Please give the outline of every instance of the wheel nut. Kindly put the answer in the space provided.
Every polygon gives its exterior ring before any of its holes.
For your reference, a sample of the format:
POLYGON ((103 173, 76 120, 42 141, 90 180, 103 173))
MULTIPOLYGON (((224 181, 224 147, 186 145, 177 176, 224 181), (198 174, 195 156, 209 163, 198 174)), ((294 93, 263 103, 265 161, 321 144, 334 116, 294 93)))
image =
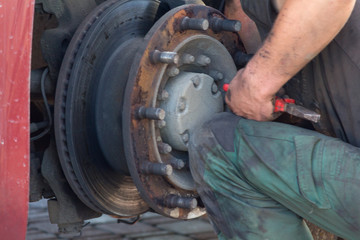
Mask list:
POLYGON ((211 63, 211 59, 207 56, 203 55, 201 55, 197 57, 196 62, 198 65, 202 66, 206 66, 210 64, 211 63))
POLYGON ((208 29, 209 27, 209 21, 206 19, 198 19, 194 18, 184 17, 181 23, 181 29, 184 30, 202 30, 204 31, 208 29))
POLYGON ((218 92, 218 87, 215 82, 214 84, 213 82, 211 89, 212 93, 215 94, 218 92))
POLYGON ((174 64, 178 64, 179 62, 179 57, 177 53, 175 52, 162 52, 158 50, 156 50, 150 54, 152 63, 161 63, 174 64))

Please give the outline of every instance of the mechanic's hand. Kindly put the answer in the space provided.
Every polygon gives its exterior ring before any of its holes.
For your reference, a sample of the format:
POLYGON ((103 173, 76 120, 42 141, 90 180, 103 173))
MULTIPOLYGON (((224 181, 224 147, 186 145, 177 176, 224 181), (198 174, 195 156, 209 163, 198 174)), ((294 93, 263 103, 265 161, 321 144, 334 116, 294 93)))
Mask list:
POLYGON ((235 114, 243 117, 249 119, 260 121, 270 121, 275 119, 278 115, 274 115, 274 97, 276 96, 270 95, 268 96, 264 95, 261 84, 262 83, 251 78, 251 74, 246 74, 244 69, 240 69, 230 84, 225 98, 226 102, 229 107, 235 114))

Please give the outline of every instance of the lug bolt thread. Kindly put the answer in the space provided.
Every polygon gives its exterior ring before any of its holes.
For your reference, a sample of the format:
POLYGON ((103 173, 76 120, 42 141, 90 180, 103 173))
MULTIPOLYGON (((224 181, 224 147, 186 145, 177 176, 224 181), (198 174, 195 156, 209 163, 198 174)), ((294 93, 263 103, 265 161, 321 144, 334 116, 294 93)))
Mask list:
POLYGON ((179 68, 175 67, 176 66, 172 66, 168 69, 167 70, 167 74, 169 77, 173 77, 177 76, 180 72, 179 68))
POLYGON ((159 108, 147 108, 142 106, 142 107, 139 108, 137 112, 137 116, 139 119, 143 119, 160 120, 164 120, 165 116, 165 112, 163 109, 159 108))
POLYGON ((190 64, 194 63, 195 59, 195 57, 193 55, 189 54, 185 53, 187 54, 183 54, 181 58, 182 65, 183 64, 190 64))
POLYGON ((142 162, 140 169, 141 173, 146 174, 152 175, 169 176, 173 173, 173 169, 171 165, 162 163, 158 163, 144 162, 143 164, 142 162))
POLYGON ((154 50, 150 55, 150 58, 153 63, 159 63, 174 64, 178 64, 179 62, 179 57, 177 53, 175 52, 165 52, 167 51, 162 52, 158 50, 154 50))
POLYGON ((158 120, 156 124, 159 129, 161 129, 165 127, 166 125, 166 121, 162 120, 159 120, 159 122, 158 120))
POLYGON ((201 55, 197 57, 196 62, 198 65, 202 66, 206 66, 210 64, 211 63, 211 59, 207 56, 203 55, 201 55))
POLYGON ((185 166, 185 162, 183 160, 175 158, 172 158, 170 161, 171 166, 176 169, 180 170, 184 168, 185 166))
POLYGON ((160 101, 163 101, 167 99, 168 99, 169 95, 169 94, 166 90, 162 90, 160 94, 158 94, 158 98, 156 98, 160 101))
POLYGON ((195 209, 198 205, 198 203, 196 199, 195 198, 187 197, 182 197, 175 195, 172 194, 165 197, 164 202, 165 205, 170 208, 176 208, 176 207, 188 209, 195 209))
POLYGON ((241 30, 241 22, 236 20, 232 20, 217 18, 212 18, 210 22, 210 28, 215 32, 227 31, 232 32, 237 32, 241 30))
POLYGON ((160 142, 159 144, 158 142, 158 151, 162 154, 168 154, 172 151, 172 147, 169 144, 160 142))
POLYGON ((185 17, 182 19, 181 26, 181 30, 201 30, 205 31, 208 30, 209 26, 209 21, 206 19, 200 18, 200 19, 185 17))
POLYGON ((224 79, 224 77, 223 73, 222 73, 218 71, 213 70, 211 71, 210 71, 209 75, 216 81, 220 81, 224 79))

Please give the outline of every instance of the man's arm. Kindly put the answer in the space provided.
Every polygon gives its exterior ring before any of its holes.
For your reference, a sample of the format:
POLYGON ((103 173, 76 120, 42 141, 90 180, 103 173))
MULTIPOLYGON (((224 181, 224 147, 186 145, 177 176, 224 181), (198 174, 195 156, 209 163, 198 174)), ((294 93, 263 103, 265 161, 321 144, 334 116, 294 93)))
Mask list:
POLYGON ((325 48, 344 26, 350 16, 355 4, 356 0, 286 0, 281 8, 272 30, 262 46, 244 69, 240 70, 230 84, 228 92, 226 96, 226 102, 235 114, 251 119, 262 121, 272 120, 272 114, 274 109, 273 102, 274 95, 282 86, 300 70, 324 48, 325 48))

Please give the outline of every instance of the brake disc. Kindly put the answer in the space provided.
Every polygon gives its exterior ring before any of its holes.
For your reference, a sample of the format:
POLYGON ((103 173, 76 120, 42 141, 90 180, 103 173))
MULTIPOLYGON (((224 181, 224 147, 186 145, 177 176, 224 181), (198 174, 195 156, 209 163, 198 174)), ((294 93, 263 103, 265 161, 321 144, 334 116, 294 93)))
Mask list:
POLYGON ((193 130, 217 112, 223 111, 224 107, 222 85, 232 79, 236 73, 236 69, 232 56, 239 50, 244 50, 238 36, 235 32, 239 30, 239 22, 228 20, 217 10, 202 5, 187 5, 173 9, 159 19, 144 38, 144 43, 134 59, 126 87, 123 111, 123 133, 126 158, 131 175, 143 198, 155 211, 164 215, 176 218, 187 219, 198 217, 206 212, 195 190, 194 184, 189 170, 187 148, 188 140, 193 130))
POLYGON ((124 90, 132 60, 140 42, 162 12, 159 8, 159 2, 154 0, 111 0, 101 5, 88 16, 80 26, 74 36, 68 48, 61 68, 57 85, 55 107, 55 132, 58 152, 65 175, 75 193, 85 204, 96 211, 108 214, 122 216, 131 216, 140 214, 148 210, 148 205, 141 197, 128 172, 122 139, 122 107, 124 90))

